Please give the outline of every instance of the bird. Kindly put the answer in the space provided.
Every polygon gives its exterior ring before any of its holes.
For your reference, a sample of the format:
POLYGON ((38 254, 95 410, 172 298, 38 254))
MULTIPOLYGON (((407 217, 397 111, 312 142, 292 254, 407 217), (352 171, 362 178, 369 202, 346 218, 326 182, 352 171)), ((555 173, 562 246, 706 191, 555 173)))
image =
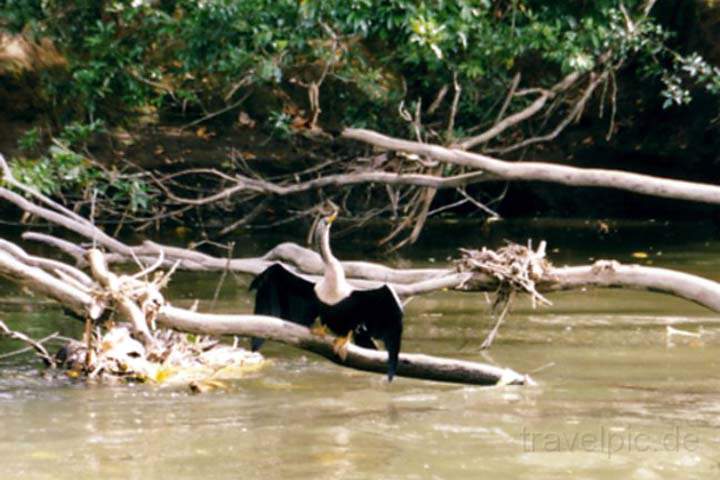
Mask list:
MULTIPOLYGON (((339 337, 334 344, 334 352, 344 360, 346 356, 348 343, 352 341, 357 345, 366 348, 376 349, 375 340, 381 340, 388 353, 387 379, 391 382, 397 371, 403 328, 403 306, 398 296, 391 286, 387 284, 371 289, 355 289, 347 282, 342 265, 330 250, 330 228, 337 215, 337 211, 319 219, 314 235, 324 266, 324 275, 318 282, 312 282, 291 271, 280 263, 274 263, 255 277, 251 283, 250 290, 256 291, 254 313, 278 317, 310 328, 318 318, 321 326, 313 329, 313 334, 322 335, 328 330, 339 337)), ((265 339, 253 338, 251 344, 252 351, 258 351, 265 339)))

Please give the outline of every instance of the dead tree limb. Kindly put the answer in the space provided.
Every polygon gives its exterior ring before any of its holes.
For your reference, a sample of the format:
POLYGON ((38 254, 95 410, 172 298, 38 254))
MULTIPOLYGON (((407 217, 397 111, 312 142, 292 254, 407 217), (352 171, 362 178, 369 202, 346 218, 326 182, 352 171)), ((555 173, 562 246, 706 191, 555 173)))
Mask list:
MULTIPOLYGON (((333 351, 334 336, 319 337, 314 335, 305 327, 276 318, 258 315, 210 315, 174 307, 166 303, 159 307, 157 321, 172 329, 214 335, 232 335, 266 337, 317 354, 345 367, 381 373, 386 371, 387 353, 349 346, 347 358, 343 361, 333 351)), ((478 385, 522 385, 533 383, 529 377, 507 369, 479 363, 415 354, 400 354, 397 376, 478 385)), ((83 316, 97 307, 96 295, 90 295, 76 286, 65 284, 58 278, 36 266, 25 264, 21 257, 15 257, 6 251, 0 251, 0 275, 22 284, 29 289, 54 299, 83 316)), ((119 287, 106 293, 110 296, 117 295, 119 287)), ((102 292, 103 286, 98 284, 93 288, 102 292)), ((133 310, 140 311, 140 306, 136 304, 133 310)), ((101 276, 108 277, 107 272, 101 272, 101 276)), ((128 314, 121 309, 121 313, 128 314)))
POLYGON ((29 265, 5 251, 0 251, 0 275, 18 283, 36 292, 54 299, 76 313, 82 315, 89 311, 94 302, 92 297, 89 293, 85 292, 38 267, 29 265))
POLYGON ((447 148, 437 145, 420 143, 391 137, 370 130, 349 128, 344 130, 342 134, 344 138, 361 141, 383 149, 408 152, 429 157, 442 162, 473 168, 485 172, 488 179, 511 181, 537 181, 555 183, 572 186, 613 188, 646 195, 720 205, 720 186, 658 177, 642 174, 606 169, 586 169, 549 163, 535 162, 515 163, 461 150, 447 148))
MULTIPOLYGON (((164 185, 161 179, 157 179, 156 183, 172 201, 180 204, 198 206, 205 205, 224 200, 240 193, 253 192, 281 196, 285 196, 329 187, 348 186, 360 184, 409 185, 438 189, 454 188, 484 181, 488 178, 481 172, 474 172, 448 177, 442 177, 424 174, 386 172, 382 171, 358 171, 353 173, 329 175, 297 183, 280 184, 269 181, 238 175, 225 180, 230 181, 232 185, 208 196, 197 198, 182 197, 177 195, 164 185)), ((219 172, 207 171, 206 173, 214 174, 219 172)))
POLYGON ((600 260, 591 265, 555 268, 537 285, 538 291, 545 292, 572 290, 583 288, 622 288, 669 294, 688 300, 714 311, 720 312, 720 283, 694 275, 663 268, 635 265, 623 265, 616 261, 600 260))
POLYGON ((558 123, 554 129, 546 134, 531 137, 511 145, 494 149, 488 149, 488 153, 497 152, 504 154, 538 143, 551 141, 558 137, 563 130, 571 123, 578 120, 581 117, 587 103, 596 88, 602 83, 606 81, 609 75, 609 71, 606 71, 596 77, 591 76, 590 82, 580 97, 562 120, 558 123))
MULTIPOLYGON (((348 346, 347 356, 344 362, 333 352, 332 337, 319 337, 312 334, 307 328, 271 317, 251 315, 226 315, 202 314, 165 305, 160 311, 159 322, 174 329, 204 334, 223 335, 259 336, 284 343, 319 355, 339 365, 356 369, 380 373, 385 373, 387 369, 387 353, 365 349, 352 344, 348 346)), ((398 369, 398 376, 458 383, 485 385, 508 384, 529 384, 532 380, 511 370, 473 362, 440 358, 428 355, 400 353, 398 369)))
MULTIPOLYGON (((624 265, 613 261, 601 260, 592 265, 550 268, 536 284, 537 291, 543 293, 590 288, 620 288, 670 294, 690 301, 720 313, 720 283, 694 275, 662 268, 637 265, 624 265)), ((401 297, 419 295, 445 289, 451 289, 463 292, 480 292, 495 291, 499 285, 497 279, 490 275, 480 273, 458 272, 451 268, 427 269, 394 269, 381 265, 368 262, 341 262, 348 273, 348 280, 358 288, 372 288, 381 283, 390 283, 401 297)), ((146 241, 142 246, 134 247, 137 257, 150 263, 157 258, 159 249, 165 250, 165 265, 170 266, 175 262, 180 262, 180 267, 198 271, 222 271, 227 268, 237 273, 256 274, 275 262, 282 262, 298 273, 311 280, 319 280, 322 264, 316 253, 297 244, 287 243, 281 244, 263 256, 251 258, 237 258, 230 260, 176 247, 168 247, 146 241)), ((25 238, 45 241, 49 238, 54 245, 61 244, 58 238, 32 233, 24 235, 25 238)), ((110 255, 115 262, 131 262, 132 258, 121 255, 110 255)))

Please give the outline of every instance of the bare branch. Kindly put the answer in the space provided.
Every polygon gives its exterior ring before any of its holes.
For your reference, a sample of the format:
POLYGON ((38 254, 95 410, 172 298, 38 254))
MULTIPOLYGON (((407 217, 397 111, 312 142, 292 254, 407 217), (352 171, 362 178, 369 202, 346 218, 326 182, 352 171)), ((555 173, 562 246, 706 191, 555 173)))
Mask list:
POLYGON ((454 136, 454 128, 460 97, 462 92, 462 88, 458 80, 458 75, 456 70, 453 74, 453 83, 454 93, 450 111, 446 133, 446 137, 448 141, 452 140, 454 136))
POLYGON ((515 163, 503 161, 492 157, 431 144, 426 144, 389 137, 373 131, 361 129, 345 129, 342 134, 344 138, 362 141, 389 150, 399 150, 428 156, 442 162, 470 167, 485 172, 494 180, 519 181, 539 181, 574 186, 613 188, 653 196, 713 204, 720 204, 720 186, 680 180, 662 178, 649 175, 606 169, 587 169, 541 162, 531 162, 515 163))
POLYGON ((444 84, 437 94, 435 98, 431 104, 426 111, 426 115, 432 115, 437 110, 444 99, 449 89, 449 84, 444 84))
POLYGON ((249 91, 238 100, 227 106, 188 123, 180 127, 183 129, 191 127, 197 125, 213 118, 227 112, 232 110, 240 106, 251 95, 252 91, 249 91))
POLYGON ((465 139, 454 146, 464 150, 468 150, 480 144, 485 143, 491 139, 496 137, 509 128, 527 119, 532 117, 542 109, 550 97, 549 91, 543 91, 534 102, 524 109, 507 117, 501 121, 496 123, 493 127, 478 135, 465 139))
POLYGON ((168 187, 162 187, 169 198, 178 203, 198 206, 205 205, 229 198, 241 192, 253 192, 281 196, 285 196, 328 187, 335 187, 360 184, 373 183, 389 185, 413 185, 437 189, 454 188, 487 180, 487 176, 481 172, 474 172, 445 178, 433 175, 405 173, 397 173, 377 171, 360 171, 352 173, 329 175, 302 182, 282 185, 268 181, 237 176, 234 180, 235 184, 211 195, 195 199, 177 196, 168 187))
POLYGON ((642 12, 643 16, 647 17, 655 4, 657 0, 646 0, 643 5, 642 8, 642 12))
POLYGON ((0 336, 5 336, 12 339, 21 341, 27 344, 35 350, 38 355, 42 358, 46 365, 52 368, 57 367, 54 358, 52 357, 41 343, 20 332, 13 331, 2 321, 0 321, 0 336))
POLYGON ((518 124, 532 117, 540 111, 544 107, 548 100, 552 98, 559 93, 568 90, 580 77, 579 72, 573 72, 565 77, 550 89, 538 89, 539 97, 526 108, 499 121, 493 127, 478 135, 464 139, 454 145, 455 148, 459 148, 464 150, 468 150, 478 145, 486 142, 496 137, 509 128, 518 124))
POLYGON ((496 219, 500 219, 502 217, 498 213, 490 208, 486 205, 478 201, 473 197, 469 194, 467 192, 464 188, 458 188, 457 190, 464 198, 466 200, 472 203, 475 207, 484 212, 490 216, 496 219))
POLYGON ((27 286, 32 286, 33 290, 56 300, 80 315, 84 315, 93 303, 91 295, 59 279, 39 268, 28 265, 6 251, 0 251, 0 275, 27 286))
POLYGON ((610 140, 614 132, 615 126, 615 120, 617 109, 617 81, 614 74, 611 74, 608 81, 612 84, 611 86, 612 88, 610 97, 611 111, 607 134, 606 135, 606 141, 610 140))
POLYGON ((512 79, 508 93, 498 113, 495 123, 499 123, 504 116, 516 92, 520 82, 521 76, 520 72, 517 72, 512 79))
POLYGON ((20 258, 24 262, 29 265, 38 267, 50 272, 59 271, 70 276, 77 282, 85 287, 90 287, 93 282, 85 273, 64 263, 54 260, 27 254, 26 252, 15 244, 0 238, 0 250, 4 250, 12 255, 20 258))
POLYGON ((571 122, 577 120, 584 109, 587 102, 599 84, 606 80, 608 76, 607 71, 594 79, 592 79, 580 98, 574 105, 572 109, 567 114, 550 133, 543 135, 529 138, 515 144, 505 147, 487 150, 488 152, 497 153, 507 153, 538 143, 550 141, 554 140, 571 122))

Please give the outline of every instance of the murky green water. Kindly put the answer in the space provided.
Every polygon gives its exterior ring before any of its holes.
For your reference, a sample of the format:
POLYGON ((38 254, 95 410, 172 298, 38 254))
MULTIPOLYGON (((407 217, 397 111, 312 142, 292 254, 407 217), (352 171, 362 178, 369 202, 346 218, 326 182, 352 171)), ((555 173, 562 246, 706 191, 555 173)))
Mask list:
MULTIPOLYGON (((85 386, 64 379, 46 379, 31 356, 0 360, 0 478, 65 479, 98 478, 139 479, 162 478, 348 478, 608 478, 718 478, 720 471, 720 316, 692 304, 656 294, 614 291, 589 291, 552 295, 553 307, 534 311, 527 304, 518 304, 489 355, 478 350, 489 324, 481 295, 442 292, 413 300, 408 307, 404 349, 491 362, 534 374, 538 387, 479 388, 402 379, 388 385, 383 376, 351 371, 276 344, 264 351, 274 361, 260 372, 232 383, 231 390, 194 396, 183 390, 147 386, 119 387, 85 386), (703 334, 701 338, 666 336, 666 325, 703 334)), ((497 247, 505 237, 521 242, 528 237, 548 239, 555 263, 586 263, 589 257, 630 261, 632 252, 645 251, 655 265, 679 268, 720 280, 720 243, 713 227, 693 225, 627 224, 604 236, 593 226, 529 222, 498 225, 489 233, 467 224, 456 224, 392 261, 402 265, 440 263, 458 246, 486 244, 497 247)), ((0 318, 37 338, 58 330, 71 336, 80 328, 51 306, 4 283, 0 295, 0 318)), ((200 298, 207 309, 218 275, 179 274, 169 295, 178 305, 200 298)), ((247 278, 228 277, 215 311, 247 311, 252 307, 245 291, 247 278)), ((275 236, 256 238, 237 249, 256 254, 279 239, 275 236)), ((345 256, 362 256, 363 246, 345 246, 345 256)), ((16 343, 0 340, 0 353, 18 348, 16 343)))

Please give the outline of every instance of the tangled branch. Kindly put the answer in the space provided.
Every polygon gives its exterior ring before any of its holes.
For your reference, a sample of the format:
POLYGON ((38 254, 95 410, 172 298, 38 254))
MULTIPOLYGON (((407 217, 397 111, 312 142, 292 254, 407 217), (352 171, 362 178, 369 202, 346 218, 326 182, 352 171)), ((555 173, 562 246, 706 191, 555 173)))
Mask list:
MULTIPOLYGON (((273 317, 247 314, 229 315, 204 314, 171 306, 157 291, 157 287, 165 282, 142 281, 136 276, 119 276, 109 271, 103 253, 96 249, 90 249, 87 256, 93 275, 93 284, 90 289, 65 283, 52 272, 43 270, 41 266, 30 266, 22 261, 23 255, 16 256, 0 249, 0 275, 25 285, 58 301, 83 318, 102 317, 105 311, 115 309, 131 327, 125 330, 115 330, 111 337, 103 336, 100 342, 87 348, 77 344, 70 365, 82 364, 85 371, 96 374, 99 369, 109 372, 155 372, 148 378, 155 378, 159 373, 146 365, 145 360, 160 360, 165 368, 167 359, 179 354, 167 353, 167 334, 152 328, 155 321, 170 329, 215 336, 232 335, 267 338, 315 353, 345 367, 381 373, 386 371, 387 353, 370 350, 351 345, 345 358, 338 357, 333 347, 334 337, 313 335, 308 328, 273 317), (106 344, 111 345, 112 355, 96 346, 106 344), (152 299, 151 309, 146 307, 148 299, 152 299), (93 354, 88 362, 88 353, 92 350, 93 354), (136 362, 128 358, 144 359, 136 362)), ((511 370, 478 363, 436 357, 427 355, 402 353, 399 360, 398 376, 462 383, 485 385, 531 383, 530 379, 511 370)), ((185 343, 180 343, 180 350, 185 349, 185 343)))
MULTIPOLYGON (((533 251, 531 244, 526 247, 513 243, 509 243, 495 251, 484 247, 480 250, 466 249, 461 249, 461 259, 454 261, 458 272, 472 272, 492 276, 499 282, 496 299, 493 308, 503 304, 511 291, 529 294, 534 309, 537 304, 546 305, 553 304, 537 291, 536 283, 549 273, 552 267, 545 257, 546 242, 542 240, 537 251, 533 251)), ((457 289, 469 288, 473 280, 472 276, 457 289)))

